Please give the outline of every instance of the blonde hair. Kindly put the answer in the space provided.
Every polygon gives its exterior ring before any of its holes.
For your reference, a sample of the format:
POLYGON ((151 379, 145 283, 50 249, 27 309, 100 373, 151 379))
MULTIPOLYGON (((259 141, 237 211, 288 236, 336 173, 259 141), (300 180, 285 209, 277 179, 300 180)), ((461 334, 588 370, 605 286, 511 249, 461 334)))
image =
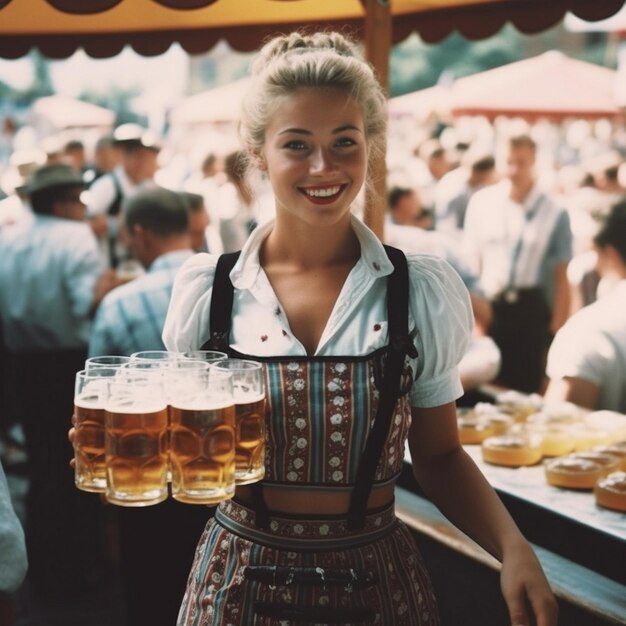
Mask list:
POLYGON ((337 89, 350 95, 359 105, 362 112, 370 160, 374 154, 380 154, 384 145, 387 124, 386 97, 370 65, 360 58, 355 44, 339 32, 318 32, 311 34, 295 32, 288 35, 275 37, 263 46, 252 66, 252 79, 251 86, 242 103, 239 132, 245 149, 250 155, 258 155, 264 144, 267 125, 280 99, 302 88, 328 88, 337 89))

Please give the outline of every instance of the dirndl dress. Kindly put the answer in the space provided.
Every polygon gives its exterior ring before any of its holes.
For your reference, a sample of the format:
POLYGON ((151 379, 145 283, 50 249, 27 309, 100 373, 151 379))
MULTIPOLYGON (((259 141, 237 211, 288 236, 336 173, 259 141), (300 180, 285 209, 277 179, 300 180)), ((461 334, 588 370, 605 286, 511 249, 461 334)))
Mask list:
MULTIPOLYGON (((392 484, 400 473, 411 416, 408 392, 414 376, 407 355, 416 356, 408 334, 408 282, 405 256, 391 248, 386 248, 396 270, 388 279, 389 346, 362 357, 249 357, 264 363, 267 402, 266 421, 266 473, 263 482, 253 485, 253 506, 233 500, 221 503, 200 539, 177 622, 179 626, 299 626, 330 625, 433 626, 440 624, 433 589, 417 547, 407 527, 395 517, 393 504, 377 510, 366 509, 372 485, 392 484), (263 489, 339 489, 351 494, 348 515, 296 515, 269 511, 264 501, 263 489)), ((237 255, 223 255, 218 263, 213 287, 211 317, 211 339, 202 347, 224 350, 237 357, 246 357, 229 349, 228 342, 233 287, 228 277, 237 255)))

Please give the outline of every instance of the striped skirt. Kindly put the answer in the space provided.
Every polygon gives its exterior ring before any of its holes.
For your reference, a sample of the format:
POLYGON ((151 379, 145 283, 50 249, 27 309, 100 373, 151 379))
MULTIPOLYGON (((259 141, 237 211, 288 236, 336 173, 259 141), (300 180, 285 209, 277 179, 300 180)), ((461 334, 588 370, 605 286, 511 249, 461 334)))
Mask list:
POLYGON ((349 531, 344 517, 320 518, 292 516, 271 516, 268 528, 260 530, 255 527, 254 511, 232 500, 220 505, 214 519, 209 522, 199 542, 177 623, 182 626, 306 626, 335 624, 345 626, 376 624, 383 626, 433 626, 439 624, 433 590, 418 550, 407 528, 396 518, 392 507, 368 515, 363 530, 349 531))

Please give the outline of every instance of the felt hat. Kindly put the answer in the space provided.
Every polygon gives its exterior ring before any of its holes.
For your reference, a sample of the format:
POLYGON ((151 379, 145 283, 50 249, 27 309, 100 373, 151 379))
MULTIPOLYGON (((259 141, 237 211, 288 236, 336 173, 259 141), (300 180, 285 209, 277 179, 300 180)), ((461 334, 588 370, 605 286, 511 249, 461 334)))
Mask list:
POLYGON ((61 164, 56 164, 41 167, 33 172, 22 189, 25 194, 30 195, 55 187, 84 187, 85 184, 81 175, 73 170, 69 165, 61 164))

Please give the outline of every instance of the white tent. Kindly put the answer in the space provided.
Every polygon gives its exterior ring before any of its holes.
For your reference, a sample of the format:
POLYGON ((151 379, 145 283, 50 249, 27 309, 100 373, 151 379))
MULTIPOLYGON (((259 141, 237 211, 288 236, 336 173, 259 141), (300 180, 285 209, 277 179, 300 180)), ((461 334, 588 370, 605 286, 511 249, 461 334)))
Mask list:
POLYGON ((105 108, 63 95, 54 95, 40 98, 34 103, 32 112, 36 123, 45 125, 56 131, 73 128, 80 128, 99 127, 108 128, 112 127, 115 121, 115 113, 105 108))
POLYGON ((235 122, 238 118, 239 105, 249 84, 249 78, 246 77, 232 83, 207 90, 198 94, 187 97, 170 111, 170 124, 175 125, 193 125, 229 122, 235 122))

